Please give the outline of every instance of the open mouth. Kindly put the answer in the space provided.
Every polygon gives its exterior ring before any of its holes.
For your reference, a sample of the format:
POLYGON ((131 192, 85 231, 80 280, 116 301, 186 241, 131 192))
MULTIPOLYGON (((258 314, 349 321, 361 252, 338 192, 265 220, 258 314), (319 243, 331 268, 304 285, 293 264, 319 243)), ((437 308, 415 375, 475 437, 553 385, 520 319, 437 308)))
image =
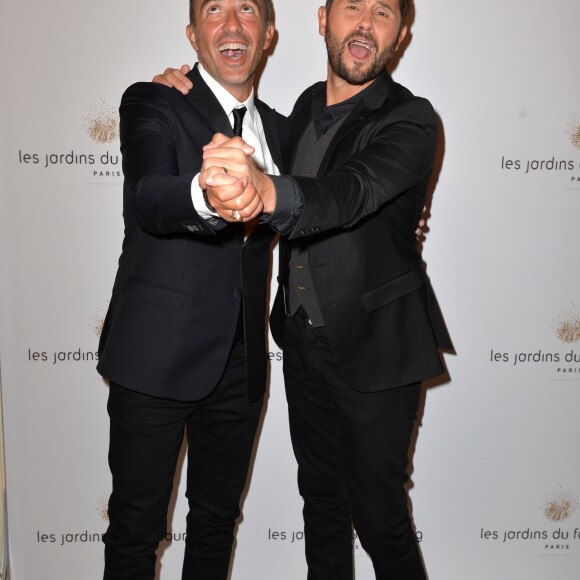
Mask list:
POLYGON ((364 39, 358 38, 351 40, 348 44, 348 48, 351 55, 360 60, 364 60, 374 52, 375 48, 373 43, 364 39))
POLYGON ((243 57, 247 50, 246 44, 237 42, 230 42, 222 44, 218 48, 219 52, 227 58, 235 60, 243 57))

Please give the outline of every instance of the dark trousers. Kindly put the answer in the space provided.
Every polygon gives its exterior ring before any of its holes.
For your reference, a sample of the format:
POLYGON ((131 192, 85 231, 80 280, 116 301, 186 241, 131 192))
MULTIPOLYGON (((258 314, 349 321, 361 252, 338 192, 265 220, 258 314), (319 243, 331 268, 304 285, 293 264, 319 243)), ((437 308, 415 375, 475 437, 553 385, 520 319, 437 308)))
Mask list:
POLYGON ((338 371, 336 360, 324 328, 313 328, 302 311, 285 322, 283 338, 284 372, 293 447, 297 459, 299 488, 304 501, 305 544, 308 567, 308 580, 353 580, 353 524, 363 547, 371 557, 377 580, 425 580, 425 574, 408 513, 408 499, 404 486, 407 481, 408 448, 420 397, 420 384, 372 393, 357 392, 345 384, 338 371))
POLYGON ((160 541, 167 533, 167 514, 176 466, 186 429, 188 446, 187 493, 189 508, 185 553, 182 580, 227 580, 235 522, 240 513, 239 502, 245 483, 262 401, 249 402, 246 394, 244 349, 238 345, 233 351, 224 376, 214 391, 205 399, 195 402, 185 402, 154 398, 111 383, 108 407, 110 418, 110 439, 109 462, 113 480, 113 490, 109 503, 109 527, 104 537, 105 549, 105 580, 153 580, 155 576, 156 550, 160 541))

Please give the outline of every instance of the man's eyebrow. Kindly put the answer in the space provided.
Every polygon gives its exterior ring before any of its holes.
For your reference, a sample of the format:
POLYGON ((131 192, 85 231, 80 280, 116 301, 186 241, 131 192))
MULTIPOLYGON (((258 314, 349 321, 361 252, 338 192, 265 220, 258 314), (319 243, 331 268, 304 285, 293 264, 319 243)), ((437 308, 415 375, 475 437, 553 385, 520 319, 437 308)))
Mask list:
POLYGON ((200 6, 200 11, 209 3, 223 3, 224 0, 202 0, 200 6))
POLYGON ((378 3, 379 5, 385 9, 386 9, 394 14, 395 14, 395 11, 392 6, 388 3, 384 1, 379 0, 378 3))
MULTIPOLYGON (((260 12, 262 11, 262 4, 257 0, 242 0, 238 3, 248 3, 253 5, 257 7, 260 12)), ((269 1, 267 0, 265 0, 265 3, 269 1)))
MULTIPOLYGON (((395 11, 391 4, 388 3, 384 1, 379 0, 377 3, 378 4, 383 8, 393 13, 395 13, 395 11)), ((358 4, 356 5, 364 4, 368 4, 373 1, 371 0, 345 0, 345 3, 352 4, 358 4)))
MULTIPOLYGON (((376 3, 382 8, 390 12, 394 15, 396 12, 391 4, 384 0, 378 0, 376 3)), ((344 3, 347 4, 366 5, 372 2, 374 0, 344 0, 344 3)))
MULTIPOLYGON (((255 6, 259 9, 261 10, 261 4, 257 1, 259 0, 238 0, 237 4, 243 4, 247 3, 251 4, 255 6)), ((204 8, 208 3, 215 3, 222 4, 226 1, 224 0, 202 0, 200 6, 200 10, 204 8)), ((357 1, 361 1, 359 0, 354 0, 357 1)))

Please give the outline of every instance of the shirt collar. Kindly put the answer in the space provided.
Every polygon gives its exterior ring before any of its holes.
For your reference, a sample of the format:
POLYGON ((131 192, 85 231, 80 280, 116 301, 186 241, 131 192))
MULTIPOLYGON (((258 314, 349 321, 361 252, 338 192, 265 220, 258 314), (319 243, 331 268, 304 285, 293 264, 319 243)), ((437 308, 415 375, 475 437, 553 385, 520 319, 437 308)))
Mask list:
POLYGON ((243 105, 247 108, 247 112, 250 116, 253 123, 255 123, 256 108, 254 101, 254 91, 253 87, 249 96, 244 102, 240 102, 232 95, 204 69, 201 63, 198 63, 198 70, 201 76, 217 99, 227 115, 230 116, 233 109, 243 105))
POLYGON ((368 87, 347 100, 335 104, 330 106, 326 106, 326 82, 323 85, 314 89, 311 110, 312 118, 318 139, 331 128, 335 123, 350 113, 354 108, 362 99, 365 93, 370 88, 368 87))

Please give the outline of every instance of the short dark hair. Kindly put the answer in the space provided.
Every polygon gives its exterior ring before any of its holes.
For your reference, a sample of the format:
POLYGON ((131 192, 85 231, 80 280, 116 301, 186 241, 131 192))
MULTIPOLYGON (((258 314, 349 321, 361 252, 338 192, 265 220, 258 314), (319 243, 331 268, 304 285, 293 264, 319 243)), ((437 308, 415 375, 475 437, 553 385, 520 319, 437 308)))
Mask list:
MULTIPOLYGON (((399 0, 399 5, 401 16, 401 27, 405 23, 409 15, 411 6, 412 0, 399 0)), ((326 10, 328 11, 333 3, 334 0, 326 0, 326 10)), ((193 4, 193 0, 192 1, 193 4)))
MULTIPOLYGON (((271 0, 263 0, 265 5, 264 22, 266 27, 270 22, 270 17, 271 13, 270 4, 271 0)), ((190 20, 191 25, 195 27, 195 17, 194 8, 195 0, 190 0, 189 4, 190 20)))

